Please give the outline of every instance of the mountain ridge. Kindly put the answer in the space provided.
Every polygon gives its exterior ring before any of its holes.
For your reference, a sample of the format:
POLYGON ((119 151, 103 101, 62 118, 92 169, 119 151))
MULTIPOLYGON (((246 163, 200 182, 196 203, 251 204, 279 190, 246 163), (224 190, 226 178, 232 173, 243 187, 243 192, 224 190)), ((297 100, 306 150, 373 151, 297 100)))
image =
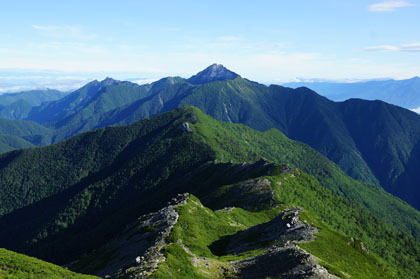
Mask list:
POLYGON ((408 79, 398 80, 390 79, 344 83, 340 82, 321 82, 323 81, 305 82, 283 83, 282 85, 294 88, 305 86, 334 101, 343 101, 352 98, 359 98, 369 100, 374 100, 378 99, 383 101, 409 109, 415 109, 420 107, 420 77, 416 76, 408 79))
POLYGON ((408 158, 416 156, 410 154, 416 144, 420 139, 418 131, 419 119, 416 114, 396 107, 372 101, 353 101, 336 103, 318 95, 310 89, 300 88, 294 90, 274 85, 267 87, 239 78, 222 82, 214 82, 192 87, 185 83, 185 89, 180 88, 183 83, 178 84, 178 89, 168 88, 147 98, 127 106, 113 110, 99 118, 88 119, 87 123, 93 120, 87 127, 98 127, 119 124, 129 124, 144 117, 148 117, 184 105, 193 105, 199 107, 217 119, 237 123, 243 123, 257 129, 262 130, 277 128, 293 139, 305 142, 318 150, 336 163, 348 174, 355 178, 381 185, 392 193, 404 198, 417 207, 419 207, 414 197, 399 192, 399 186, 395 186, 395 178, 404 175, 405 169, 409 169, 408 158), (389 123, 398 123, 402 121, 411 124, 404 127, 397 124, 393 124, 385 130, 379 130, 377 135, 373 135, 367 140, 359 136, 359 130, 355 129, 356 120, 360 122, 359 129, 374 129, 373 125, 384 125, 386 121, 380 117, 396 118, 389 123), (371 118, 373 122, 361 122, 349 113, 353 104, 361 103, 372 112, 367 118, 371 118), (374 144, 379 137, 390 137, 390 146, 372 146, 359 150, 359 146, 367 141, 374 144), (390 159, 365 159, 374 149, 376 156, 391 156, 390 159), (392 168, 396 168, 395 176, 388 177, 392 168), (400 139, 405 138, 405 144, 398 146, 400 139), (392 152, 400 153, 394 156, 392 152))
MULTIPOLYGON (((336 275, 342 271, 354 278, 376 278, 374 274, 381 274, 383 278, 397 278, 402 274, 415 278, 420 268, 415 260, 420 253, 420 244, 411 236, 403 232, 414 233, 408 228, 419 227, 420 214, 403 202, 373 185, 364 185, 344 175, 336 166, 310 147, 291 140, 275 128, 261 133, 241 124, 234 124, 215 120, 193 107, 184 107, 126 126, 110 127, 88 132, 47 147, 15 151, 0 155, 0 189, 9 195, 1 194, 0 245, 63 265, 78 259, 72 269, 85 272, 83 267, 107 266, 109 260, 122 261, 128 272, 136 273, 144 255, 140 250, 136 257, 121 258, 112 251, 101 249, 116 237, 123 236, 127 239, 152 241, 160 230, 152 223, 137 230, 125 232, 140 216, 158 211, 180 193, 192 193, 187 203, 176 209, 179 215, 179 223, 175 224, 162 251, 166 261, 151 261, 158 266, 155 272, 144 276, 154 278, 166 278, 176 270, 180 270, 176 278, 215 278, 215 274, 222 277, 246 278, 246 274, 257 274, 262 266, 268 277, 282 272, 279 265, 265 265, 270 257, 280 259, 282 255, 291 260, 304 263, 309 256, 300 252, 299 247, 321 259, 314 263, 336 275), (299 236, 291 232, 305 227, 305 221, 318 228, 314 242, 287 244, 288 237, 299 236), (303 223, 293 221, 295 206, 302 207, 298 214, 303 223), (213 264, 210 273, 201 273, 206 263, 213 264), (203 267, 191 265, 192 261, 203 263, 203 267), (81 257, 88 252, 94 253, 92 257, 81 257), (240 249, 236 255, 229 246, 240 249), (369 248, 369 254, 360 247, 369 248), (307 174, 297 166, 314 175, 307 174), (255 260, 262 264, 251 264, 255 260)), ((305 270, 304 265, 289 272, 305 270)))
MULTIPOLYGON (((372 101, 333 102, 306 88, 292 89, 276 85, 266 86, 237 76, 233 79, 207 82, 203 84, 191 84, 188 79, 176 78, 166 78, 150 85, 138 86, 129 83, 119 82, 109 79, 106 83, 112 83, 101 90, 95 89, 92 94, 97 95, 85 104, 78 105, 76 92, 75 101, 64 104, 53 102, 48 104, 39 110, 44 120, 34 119, 55 130, 50 142, 57 142, 82 132, 97 128, 126 124, 186 105, 194 105, 220 120, 236 123, 243 123, 258 130, 279 129, 292 139, 305 142, 339 165, 341 169, 354 178, 381 186, 390 192, 404 199, 419 209, 420 205, 416 197, 420 194, 414 182, 418 179, 414 166, 417 162, 419 135, 419 118, 415 114, 394 106, 372 101), (352 115, 351 110, 359 110, 359 114, 365 116, 352 115), (364 138, 362 131, 366 131, 364 138)), ((203 70, 212 72, 212 67, 221 68, 222 72, 228 70, 221 65, 213 65, 203 70)))
MULTIPOLYGON (((274 191, 275 199, 281 197, 286 204, 294 204, 293 200, 316 213, 319 219, 324 216, 326 221, 341 233, 363 239, 364 243, 379 253, 384 245, 388 245, 387 251, 394 254, 398 262, 404 262, 394 245, 398 240, 413 244, 404 248, 413 249, 409 255, 417 252, 414 238, 401 232, 414 233, 413 226, 420 227, 415 218, 419 213, 401 201, 372 185, 364 185, 345 176, 337 167, 308 146, 290 140, 277 130, 258 132, 241 124, 232 124, 211 119, 196 108, 185 107, 127 126, 105 128, 85 133, 51 146, 10 152, 0 156, 0 189, 8 191, 8 195, 0 194, 3 198, 0 224, 9 224, 0 233, 0 245, 57 263, 64 263, 79 258, 83 253, 102 245, 121 232, 120 228, 133 221, 140 215, 157 210, 178 193, 191 192, 210 205, 209 201, 216 202, 212 207, 217 211, 217 197, 232 201, 227 206, 243 207, 231 198, 226 199, 233 188, 246 189, 250 186, 228 186, 266 175, 274 176, 269 184, 274 190, 260 191, 252 198, 252 189, 246 196, 254 201, 262 201, 257 210, 262 214, 273 205, 267 197, 274 191), (315 207, 312 195, 303 194, 309 189, 318 189, 320 197, 326 194, 331 200, 329 206, 339 203, 341 209, 332 215, 327 208, 321 209, 326 200, 321 198, 315 207), (308 175, 299 170, 292 173, 277 165, 271 165, 264 159, 250 165, 243 161, 254 162, 263 156, 277 162, 287 162, 306 170, 315 176, 308 175), (358 221, 364 224, 375 224, 375 230, 369 226, 339 226, 344 215, 347 222, 356 216, 358 221), (393 242, 381 243, 382 233, 391 234, 393 242), (302 192, 295 197, 292 189, 298 187, 302 192), (13 185, 24 180, 24 189, 13 185), (371 212, 356 205, 367 206, 371 212), (277 188, 282 185, 292 188, 277 188), (225 163, 231 160, 239 163, 225 163)), ((264 178, 258 178, 253 187, 266 187, 264 178)), ((190 240, 184 238, 183 243, 190 246, 190 240)), ((388 262, 393 266, 397 262, 388 262)))

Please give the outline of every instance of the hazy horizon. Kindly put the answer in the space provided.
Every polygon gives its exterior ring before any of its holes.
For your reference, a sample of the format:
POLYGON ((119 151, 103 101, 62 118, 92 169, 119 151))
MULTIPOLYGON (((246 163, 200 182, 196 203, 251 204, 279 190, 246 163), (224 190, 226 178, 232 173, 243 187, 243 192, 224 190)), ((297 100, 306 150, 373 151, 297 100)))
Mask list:
POLYGON ((396 1, 353 1, 349 2, 329 0, 310 2, 263 1, 245 4, 238 1, 214 1, 210 3, 193 1, 162 2, 134 1, 125 0, 116 2, 106 1, 75 1, 64 3, 53 1, 31 1, 5 2, 0 13, 0 89, 7 85, 18 86, 19 78, 29 83, 40 83, 41 78, 62 80, 56 83, 63 88, 67 86, 63 79, 74 79, 75 83, 109 76, 119 79, 137 78, 154 79, 166 76, 176 76, 189 77, 213 63, 219 63, 249 79, 264 83, 281 83, 297 79, 357 80, 391 78, 404 79, 420 75, 420 41, 418 37, 420 25, 420 0, 396 1))

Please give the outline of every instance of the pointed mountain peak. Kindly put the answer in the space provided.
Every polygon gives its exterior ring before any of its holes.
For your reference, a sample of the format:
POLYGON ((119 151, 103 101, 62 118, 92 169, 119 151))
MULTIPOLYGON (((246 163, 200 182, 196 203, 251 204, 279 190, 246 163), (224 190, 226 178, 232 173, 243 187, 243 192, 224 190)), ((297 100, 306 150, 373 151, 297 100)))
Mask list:
POLYGON ((109 77, 106 77, 105 79, 100 82, 102 86, 104 86, 116 84, 120 82, 120 81, 114 79, 109 77))
POLYGON ((81 88, 88 87, 98 87, 110 85, 116 84, 121 82, 119 81, 109 77, 106 77, 103 81, 94 80, 88 83, 84 86, 81 88))
POLYGON ((207 68, 188 79, 187 81, 193 84, 202 84, 215 81, 219 81, 230 80, 234 79, 239 76, 239 75, 231 71, 220 64, 213 64, 208 67, 207 68))

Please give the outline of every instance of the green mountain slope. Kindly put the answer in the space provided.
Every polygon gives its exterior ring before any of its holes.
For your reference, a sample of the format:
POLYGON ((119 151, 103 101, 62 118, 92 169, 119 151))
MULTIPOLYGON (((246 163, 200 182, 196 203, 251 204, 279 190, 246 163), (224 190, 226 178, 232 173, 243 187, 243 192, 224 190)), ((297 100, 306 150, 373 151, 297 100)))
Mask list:
POLYGON ((95 128, 118 124, 128 124, 140 119, 158 114, 185 105, 195 105, 216 119, 237 123, 242 123, 259 130, 277 128, 291 138, 308 144, 339 165, 342 170, 353 178, 382 186, 389 192, 402 198, 418 208, 418 191, 416 183, 418 177, 414 170, 418 156, 418 145, 420 141, 420 116, 407 110, 378 101, 351 100, 341 103, 335 103, 306 88, 291 89, 279 86, 266 86, 238 77, 232 80, 218 81, 195 86, 185 82, 174 85, 148 97, 101 115, 96 115, 80 123, 77 127, 95 128))
MULTIPOLYGON (((228 185, 219 185, 213 178, 212 188, 205 194, 195 190, 202 198, 203 203, 194 196, 180 196, 175 204, 177 215, 170 206, 155 213, 146 215, 131 224, 115 239, 76 262, 73 267, 82 271, 102 275, 112 275, 116 278, 124 278, 141 274, 151 275, 151 278, 243 278, 262 278, 300 271, 300 275, 292 278, 308 278, 303 263, 296 254, 300 255, 290 243, 295 243, 319 259, 309 261, 311 265, 318 263, 342 278, 398 278, 402 275, 408 278, 417 276, 410 270, 414 261, 401 264, 400 260, 406 256, 392 250, 405 245, 399 235, 364 210, 333 194, 322 186, 312 177, 298 170, 294 170, 283 166, 265 165, 269 175, 245 180, 228 185), (373 250, 380 251, 382 245, 388 245, 387 260, 381 259, 373 250), (121 258, 133 259, 140 255, 139 265, 119 260, 121 258), (298 216, 303 222, 293 221, 294 216, 298 216), (373 247, 371 251, 367 251, 365 246, 373 247), (154 262, 160 263, 156 269, 154 262), (295 206, 304 207, 303 211, 295 206), (357 240, 360 236, 364 241, 357 240), (391 235, 390 239, 384 236, 391 235)), ((316 273, 313 278, 328 278, 316 273)), ((413 255, 418 253, 415 249, 408 252, 413 255)), ((260 163, 250 168, 262 168, 260 163)), ((416 243, 406 238, 410 242, 416 247, 416 243)))
POLYGON ((33 90, 14 93, 9 93, 0 95, 0 105, 7 106, 12 104, 20 100, 24 101, 31 106, 38 106, 45 102, 54 101, 63 98, 67 93, 56 90, 50 89, 44 90, 33 90))
POLYGON ((292 89, 273 85, 269 87, 244 79, 220 65, 215 64, 187 80, 180 78, 167 78, 151 84, 140 86, 127 82, 121 82, 110 79, 99 82, 95 81, 59 100, 31 109, 26 119, 36 121, 55 129, 50 142, 57 142, 82 132, 101 127, 133 123, 139 120, 186 105, 195 105, 216 119, 237 123, 242 123, 262 131, 272 128, 278 128, 290 138, 307 143, 334 162, 347 174, 356 179, 381 186, 391 193, 405 200, 415 207, 420 208, 418 197, 420 193, 416 184, 419 177, 416 168, 418 164, 420 135, 420 117, 414 113, 379 101, 350 100, 342 103, 333 102, 306 88, 292 89))
POLYGON ((40 134, 46 134, 51 133, 51 130, 37 123, 29 121, 16 120, 0 119, 0 134, 5 134, 17 136, 28 136, 40 134))
POLYGON ((145 97, 145 90, 139 89, 126 96, 123 95, 127 90, 123 89, 128 88, 136 87, 136 85, 128 82, 121 82, 108 78, 101 82, 93 81, 63 98, 57 101, 47 103, 35 108, 29 114, 28 119, 41 123, 63 121, 67 118, 75 114, 80 112, 87 117, 95 113, 105 112, 108 109, 112 109, 121 105, 134 101, 136 97, 145 97), (120 85, 118 91, 113 90, 116 85, 120 85), (126 101, 124 97, 128 98, 126 101))
POLYGON ((215 82, 204 84, 200 86, 193 86, 185 82, 161 91, 159 93, 101 115, 94 116, 78 124, 77 128, 73 127, 73 131, 84 127, 95 128, 118 124, 128 124, 143 118, 155 115, 162 112, 169 111, 183 105, 195 105, 216 119, 237 123, 243 123, 251 127, 262 131, 272 128, 277 128, 292 138, 309 144, 335 162, 347 173, 353 177, 373 183, 379 182, 357 149, 356 144, 347 130, 336 109, 328 107, 331 102, 305 89, 293 90, 276 86, 268 87, 239 78, 232 80, 215 82))
MULTIPOLYGON (((205 199, 213 202, 210 209, 196 197, 191 195, 181 195, 172 201, 170 205, 158 211, 141 217, 117 237, 104 246, 81 258, 71 267, 103 276, 109 275, 113 278, 128 278, 135 276, 150 278, 265 278, 269 276, 288 275, 294 278, 337 278, 327 276, 325 269, 341 278, 398 278, 398 273, 410 278, 413 274, 405 268, 398 270, 371 251, 365 250, 363 242, 339 233, 325 222, 335 222, 337 217, 346 224, 352 223, 351 218, 357 216, 362 219, 368 215, 356 207, 349 211, 349 205, 344 201, 339 199, 302 172, 282 169, 283 174, 247 180, 231 185, 215 187, 214 192, 205 199), (317 203, 310 205, 307 200, 322 196, 326 203, 317 203), (135 259, 139 255, 137 263, 118 260, 122 258, 135 259), (247 196, 247 203, 236 202, 241 197, 247 196), (305 204, 309 210, 303 210, 294 204, 305 204), (301 250, 298 246, 310 251, 312 256, 301 250), (221 208, 221 204, 231 206, 221 208), (313 213, 324 217, 314 217, 313 213), (257 210, 251 206, 261 207, 257 210), (333 216, 332 212, 340 214, 333 216), (258 189, 266 191, 254 191, 258 189)), ((358 226, 363 227, 364 222, 380 225, 371 219, 361 221, 358 226)))
MULTIPOLYGON (((53 100, 51 94, 59 96, 63 94, 53 93, 51 90, 47 91, 22 92, 4 99, 5 106, 0 106, 0 127, 0 134, 4 134, 0 144, 0 153, 20 148, 28 147, 34 145, 47 145, 70 137, 76 134, 92 129, 97 128, 97 125, 88 125, 83 121, 93 116, 97 117, 108 111, 145 97, 181 81, 181 78, 176 77, 174 78, 165 78, 151 84, 147 84, 142 86, 128 82, 121 82, 108 78, 101 82, 94 81, 59 100, 45 102, 39 105, 37 100, 48 100, 48 97, 53 100), (44 93, 47 95, 43 97, 37 96, 44 93), (37 124, 32 121, 40 122, 42 125, 37 124), (17 98, 21 98, 12 103, 11 102, 17 98), (21 137, 17 140, 15 136, 21 137), (18 120, 15 122, 10 120, 18 120)), ((7 94, 0 96, 0 101, 3 96, 7 94)))
POLYGON ((35 108, 31 111, 26 119, 35 121, 41 123, 50 123, 49 125, 55 128, 59 128, 65 126, 72 126, 94 115, 98 115, 145 97, 165 87, 175 83, 180 79, 176 78, 169 78, 163 79, 154 83, 141 86, 127 81, 119 81, 108 78, 100 82, 94 81, 89 83, 80 89, 75 91, 63 98, 57 101, 47 103, 35 108))
POLYGON ((5 94, 0 95, 0 118, 11 119, 26 119, 31 111, 33 107, 38 106, 45 102, 53 101, 58 100, 65 96, 66 93, 55 90, 46 89, 48 90, 34 90, 15 93, 11 93, 5 94))
POLYGON ((32 109, 32 107, 29 103, 24 100, 19 100, 7 106, 0 106, 0 117, 6 119, 23 119, 27 117, 29 113, 32 109))
MULTIPOLYGON (((376 257, 381 270, 391 278, 396 274, 408 274, 415 277, 418 272, 419 243, 405 232, 418 236, 419 212, 375 186, 360 183, 346 176, 332 163, 308 146, 288 139, 279 131, 258 132, 246 126, 213 120, 197 109, 189 107, 156 116, 128 126, 105 128, 83 134, 51 146, 10 152, 0 156, 0 180, 1 218, 0 245, 12 250, 21 251, 60 264, 79 259, 81 255, 108 243, 141 215, 158 210, 179 193, 189 192, 200 198, 204 204, 214 210, 227 206, 244 207, 247 211, 264 211, 276 205, 300 206, 309 211, 307 217, 321 228, 320 239, 339 241, 341 249, 348 246, 341 245, 351 237, 361 240, 372 252, 372 258, 368 257, 366 262, 373 271, 376 257), (236 202, 220 204, 236 193, 224 187, 267 175, 276 197, 268 203, 258 197, 255 208, 248 208, 236 202), (289 180, 282 168, 262 161, 252 164, 222 163, 232 160, 239 163, 246 161, 256 161, 262 156, 275 162, 288 163, 313 175, 309 176, 300 171, 292 173, 297 182, 285 188, 289 180), (323 219, 326 227, 323 233, 323 219)), ((333 260, 341 251, 321 252, 329 242, 324 240, 321 244, 307 247, 325 261, 324 265, 351 273, 357 278, 356 267, 344 268, 345 264, 333 260)), ((215 241, 235 232, 229 229, 223 235, 216 225, 206 241, 215 241)), ((270 220, 281 212, 277 211, 246 225, 252 227, 270 220)), ((350 262, 352 257, 357 258, 357 241, 355 249, 344 262, 350 262)), ((175 245, 167 253, 178 253, 180 248, 175 245)), ((242 221, 253 214, 243 213, 242 221)), ((252 191, 238 200, 251 197, 252 191)), ((200 254, 194 247, 188 247, 192 252, 200 254)), ((198 243, 197 245, 209 245, 213 242, 198 243)), ((182 238, 184 244, 193 239, 182 238)), ((177 256, 167 257, 178 262, 177 256)), ((214 257, 209 253, 205 257, 214 257)))
POLYGON ((5 152, 16 149, 30 147, 36 145, 43 145, 47 144, 51 141, 52 135, 52 131, 49 129, 35 122, 18 120, 0 119, 0 152, 5 152))
POLYGON ((17 149, 32 147, 34 145, 18 136, 0 134, 0 152, 6 152, 11 151, 17 149))
POLYGON ((30 257, 0 248, 0 278, 9 279, 44 278, 46 279, 51 278, 69 278, 67 279, 76 278, 80 278, 93 279, 98 277, 94 276, 86 275, 75 273, 64 268, 30 257))

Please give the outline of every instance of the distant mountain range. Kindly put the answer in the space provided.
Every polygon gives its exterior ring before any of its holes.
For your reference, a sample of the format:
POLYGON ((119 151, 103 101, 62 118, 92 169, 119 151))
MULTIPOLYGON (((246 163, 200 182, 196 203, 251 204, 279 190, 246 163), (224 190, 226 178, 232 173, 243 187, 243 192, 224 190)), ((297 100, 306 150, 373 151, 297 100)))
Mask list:
POLYGON ((53 101, 58 100, 64 97, 68 93, 61 92, 61 91, 46 89, 48 90, 36 90, 13 93, 7 93, 0 95, 0 118, 13 119, 23 119, 27 118, 28 114, 34 106, 38 106, 45 102, 53 101))
POLYGON ((51 89, 47 89, 45 90, 35 90, 27 91, 12 93, 5 93, 0 95, 0 106, 6 106, 10 105, 18 101, 24 101, 32 106, 38 106, 44 102, 54 101, 62 98, 69 93, 51 89))
POLYGON ((334 101, 342 101, 353 98, 358 98, 368 100, 380 100, 409 109, 416 109, 420 108, 420 77, 412 77, 414 78, 403 80, 384 80, 361 82, 351 82, 347 83, 333 82, 320 82, 316 81, 312 82, 304 82, 284 83, 283 86, 295 88, 302 87, 307 87, 328 98, 334 101))
MULTIPOLYGON (((344 172, 354 178, 381 186, 389 192, 402 198, 415 207, 420 209, 420 190, 417 186, 417 182, 420 177, 416 169, 420 162, 420 116, 405 109, 379 101, 370 101, 354 99, 343 102, 333 102, 306 88, 293 89, 276 85, 266 86, 243 78, 218 64, 214 64, 189 79, 170 77, 162 79, 151 84, 141 85, 109 78, 102 81, 94 81, 58 100, 43 103, 39 106, 32 106, 22 119, 26 121, 34 121, 44 126, 40 131, 33 130, 30 134, 4 133, 0 138, 0 146, 5 151, 15 148, 53 143, 91 129, 117 125, 127 124, 187 105, 195 106, 217 119, 235 123, 242 123, 261 131, 273 128, 278 129, 291 138, 308 144, 337 164, 344 172), (12 145, 10 136, 21 138, 12 145)), ((27 122, 15 122, 19 125, 27 122)))
MULTIPOLYGON (((87 132, 50 146, 12 151, 0 156, 0 246, 59 264, 64 264, 72 270, 108 278, 262 278, 284 276, 291 278, 339 278, 345 276, 355 278, 418 278, 420 274, 420 220, 420 212, 376 186, 354 180, 347 176, 333 163, 307 145, 289 139, 275 128, 262 133, 244 125, 214 120, 196 108, 186 106, 127 126, 109 127, 87 132)), ((17 257, 13 266, 2 271, 7 275, 18 270, 27 271, 28 258, 0 249, 0 257, 17 257)), ((58 274, 63 270, 38 260, 39 268, 54 269, 58 274)))
POLYGON ((97 278, 86 274, 109 278, 285 278, 308 279, 369 278, 420 278, 420 212, 390 193, 398 196, 420 209, 418 184, 420 159, 420 116, 409 110, 380 101, 354 99, 335 103, 305 87, 294 89, 276 85, 266 86, 246 79, 219 64, 214 64, 188 79, 169 77, 144 85, 110 79, 91 82, 79 89, 57 99, 43 100, 34 93, 20 94, 0 108, 0 149, 7 152, 0 154, 0 248, 0 275, 9 278, 97 278), (11 251, 27 254, 54 264, 25 256, 11 251))

